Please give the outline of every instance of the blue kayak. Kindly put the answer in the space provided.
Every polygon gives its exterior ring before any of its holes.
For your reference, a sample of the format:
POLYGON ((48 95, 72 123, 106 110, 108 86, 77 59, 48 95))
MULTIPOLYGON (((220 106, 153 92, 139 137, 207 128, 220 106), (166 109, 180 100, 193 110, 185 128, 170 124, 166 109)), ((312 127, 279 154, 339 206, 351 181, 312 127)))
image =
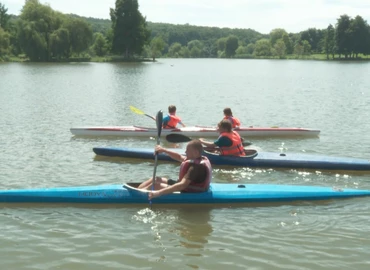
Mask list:
MULTIPOLYGON (((331 156, 293 153, 258 152, 252 149, 247 150, 246 157, 228 156, 221 156, 217 154, 206 151, 204 151, 204 155, 208 157, 210 161, 213 165, 219 165, 236 166, 260 168, 281 168, 304 169, 332 170, 355 171, 370 171, 370 161, 366 159, 343 157, 335 157, 331 156)), ((92 149, 97 155, 115 157, 119 157, 145 159, 150 159, 154 160, 154 150, 151 148, 130 148, 108 147, 96 147, 92 149)), ((175 161, 167 155, 162 153, 158 155, 158 160, 175 161)), ((170 149, 181 154, 185 154, 183 149, 170 149)))
MULTIPOLYGON (((356 197, 370 196, 370 190, 344 189, 314 186, 275 185, 265 184, 220 184, 212 183, 208 192, 198 193, 175 193, 162 196, 151 201, 155 204, 178 204, 183 205, 190 204, 230 205, 244 203, 262 203, 304 201, 310 201, 351 198, 356 197)), ((6 190, 0 191, 0 203, 60 203, 125 204, 129 205, 142 204, 148 204, 148 197, 146 192, 135 188, 138 184, 132 183, 130 184, 123 184, 92 186, 61 187, 55 188, 24 189, 16 190, 6 190)))

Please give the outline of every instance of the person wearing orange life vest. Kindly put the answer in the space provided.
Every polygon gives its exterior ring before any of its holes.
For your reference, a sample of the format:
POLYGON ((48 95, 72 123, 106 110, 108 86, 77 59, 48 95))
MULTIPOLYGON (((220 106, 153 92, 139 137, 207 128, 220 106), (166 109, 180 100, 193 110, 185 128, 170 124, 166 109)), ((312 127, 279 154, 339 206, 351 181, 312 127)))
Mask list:
POLYGON ((176 115, 176 106, 174 105, 170 105, 168 108, 168 112, 169 114, 163 118, 163 123, 162 127, 165 129, 172 129, 176 128, 177 124, 183 125, 181 126, 184 127, 186 126, 182 123, 181 118, 176 115))
POLYGON ((241 125, 241 123, 239 119, 233 116, 232 112, 230 108, 226 108, 223 110, 224 116, 223 120, 224 119, 225 119, 229 120, 232 124, 232 128, 239 128, 241 125))
POLYGON ((238 133, 232 130, 232 126, 229 120, 224 119, 218 124, 218 128, 220 135, 216 141, 212 142, 207 141, 201 138, 200 141, 205 146, 214 148, 219 147, 220 155, 243 156, 245 156, 245 152, 243 147, 242 140, 238 133))
MULTIPOLYGON (((159 153, 164 153, 168 155, 173 159, 181 162, 179 176, 178 180, 174 180, 161 177, 156 177, 154 185, 154 190, 149 192, 149 199, 150 199, 178 191, 185 192, 204 192, 208 190, 211 182, 212 174, 212 168, 210 162, 207 157, 203 156, 202 157, 203 147, 199 140, 192 140, 187 144, 186 151, 186 157, 180 154, 157 145, 155 151, 159 153)), ((152 177, 146 181, 140 184, 138 188, 143 189, 152 190, 152 177)))

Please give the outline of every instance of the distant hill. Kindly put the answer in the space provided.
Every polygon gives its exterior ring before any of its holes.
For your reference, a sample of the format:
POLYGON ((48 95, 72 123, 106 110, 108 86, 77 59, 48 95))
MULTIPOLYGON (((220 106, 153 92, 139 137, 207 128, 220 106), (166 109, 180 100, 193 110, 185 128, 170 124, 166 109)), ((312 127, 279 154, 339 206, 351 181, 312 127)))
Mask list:
MULTIPOLYGON (((208 41, 210 40, 214 41, 220 38, 229 36, 230 35, 236 35, 240 41, 243 41, 247 44, 252 43, 264 37, 268 37, 268 35, 264 35, 252 29, 239 29, 223 28, 213 27, 195 26, 187 24, 183 25, 179 25, 166 23, 160 23, 148 22, 148 26, 151 31, 152 38, 159 35, 165 38, 168 44, 178 42, 183 45, 186 45, 189 41, 194 40, 208 41)), ((102 32, 105 36, 111 28, 111 21, 107 19, 100 19, 89 17, 84 17, 73 14, 67 14, 70 16, 86 20, 87 22, 91 24, 93 32, 102 32)))
POLYGON ((111 28, 111 20, 105 19, 101 19, 89 17, 85 17, 74 14, 64 14, 66 15, 75 18, 79 18, 85 20, 91 25, 93 33, 98 32, 102 33, 102 34, 106 35, 107 33, 111 28))
MULTIPOLYGON (((188 42, 192 40, 198 40, 206 42, 215 42, 217 39, 234 35, 238 37, 238 39, 246 44, 253 43, 262 38, 268 38, 270 35, 265 35, 251 29, 237 29, 213 27, 196 26, 187 24, 180 25, 165 23, 160 23, 148 22, 148 26, 151 31, 152 38, 156 36, 162 36, 169 45, 178 42, 183 45, 187 45, 188 42)), ((106 35, 111 28, 111 21, 108 19, 101 19, 89 17, 85 17, 74 14, 66 14, 64 15, 85 20, 90 24, 94 33, 99 32, 106 35)), ((18 20, 18 16, 12 15, 12 21, 18 20)))

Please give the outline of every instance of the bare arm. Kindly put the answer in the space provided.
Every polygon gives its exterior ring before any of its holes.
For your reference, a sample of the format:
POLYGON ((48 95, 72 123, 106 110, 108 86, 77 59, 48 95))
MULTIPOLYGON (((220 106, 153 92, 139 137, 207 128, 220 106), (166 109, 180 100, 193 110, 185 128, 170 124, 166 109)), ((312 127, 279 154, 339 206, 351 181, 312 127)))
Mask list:
POLYGON ((183 162, 186 158, 186 157, 176 152, 169 150, 158 145, 157 145, 155 149, 156 152, 160 153, 164 153, 171 157, 171 158, 180 162, 183 162))
POLYGON ((215 145, 214 142, 207 141, 203 139, 199 139, 200 142, 204 145, 208 147, 217 147, 216 143, 215 145))

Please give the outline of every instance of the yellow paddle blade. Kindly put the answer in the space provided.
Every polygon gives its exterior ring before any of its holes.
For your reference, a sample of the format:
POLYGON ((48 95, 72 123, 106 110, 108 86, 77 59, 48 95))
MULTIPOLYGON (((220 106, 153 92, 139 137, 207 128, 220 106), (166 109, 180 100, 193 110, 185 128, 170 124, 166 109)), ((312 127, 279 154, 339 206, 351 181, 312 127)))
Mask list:
POLYGON ((142 115, 146 114, 144 112, 139 109, 132 106, 129 106, 131 111, 138 114, 142 115))
POLYGON ((129 106, 131 111, 137 114, 144 115, 154 120, 155 121, 157 120, 152 116, 145 113, 139 109, 132 106, 129 106))

